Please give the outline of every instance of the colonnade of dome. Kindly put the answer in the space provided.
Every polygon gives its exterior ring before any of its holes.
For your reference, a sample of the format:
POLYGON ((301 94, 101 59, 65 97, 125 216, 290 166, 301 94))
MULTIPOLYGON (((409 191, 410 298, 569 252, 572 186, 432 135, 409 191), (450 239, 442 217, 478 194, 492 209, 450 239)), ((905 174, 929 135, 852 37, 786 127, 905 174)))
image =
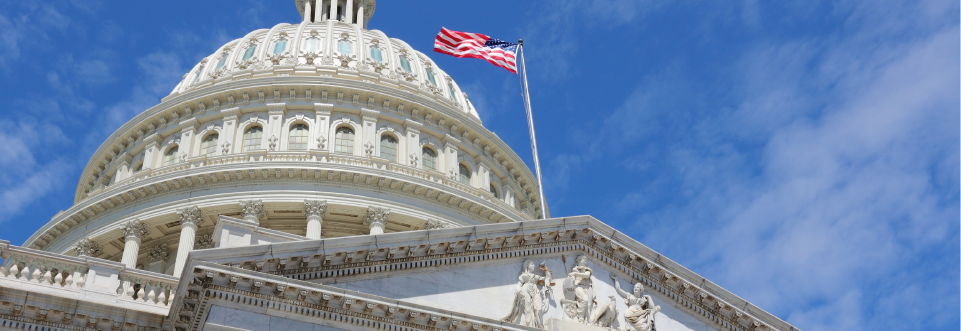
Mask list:
POLYGON ((520 158, 492 132, 484 128, 472 104, 453 79, 427 57, 400 40, 387 38, 382 32, 365 28, 374 7, 373 1, 339 1, 341 19, 329 19, 331 2, 317 1, 328 9, 317 11, 317 2, 298 0, 297 4, 305 21, 256 31, 230 42, 199 62, 161 103, 134 117, 110 136, 89 161, 78 184, 74 206, 57 215, 26 242, 25 246, 65 254, 96 256, 119 261, 131 267, 177 275, 189 250, 211 247, 214 224, 220 215, 244 218, 263 228, 312 239, 418 230, 428 228, 520 221, 542 217, 533 175, 520 158))

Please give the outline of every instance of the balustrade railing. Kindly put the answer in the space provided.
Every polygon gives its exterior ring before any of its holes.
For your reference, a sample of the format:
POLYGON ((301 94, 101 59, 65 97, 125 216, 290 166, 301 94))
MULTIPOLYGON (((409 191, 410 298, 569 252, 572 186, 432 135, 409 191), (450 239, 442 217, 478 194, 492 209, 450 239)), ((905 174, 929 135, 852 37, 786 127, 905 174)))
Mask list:
POLYGON ((172 301, 171 295, 176 292, 178 279, 172 276, 140 270, 128 270, 121 263, 90 257, 73 257, 11 245, 6 241, 0 241, 0 287, 7 287, 61 297, 94 302, 99 304, 160 314, 166 314, 172 301))

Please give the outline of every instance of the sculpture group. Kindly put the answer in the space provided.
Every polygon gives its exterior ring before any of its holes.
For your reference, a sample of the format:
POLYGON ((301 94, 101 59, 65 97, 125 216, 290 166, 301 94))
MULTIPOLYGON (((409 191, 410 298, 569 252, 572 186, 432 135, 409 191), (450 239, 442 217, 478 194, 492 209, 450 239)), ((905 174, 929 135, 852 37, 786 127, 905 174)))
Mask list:
MULTIPOLYGON (((562 283, 563 297, 557 300, 563 312, 564 319, 579 323, 612 329, 619 313, 616 300, 613 295, 608 296, 608 302, 597 304, 593 283, 593 270, 587 266, 587 256, 581 255, 576 258, 574 266, 562 283)), ((514 300, 510 313, 502 321, 544 329, 544 316, 550 307, 550 301, 553 297, 553 274, 546 266, 546 262, 542 262, 539 268, 535 268, 535 263, 530 260, 525 261, 514 292, 514 300)), ((634 285, 632 293, 622 290, 618 280, 611 274, 617 294, 623 298, 627 308, 623 315, 625 321, 631 328, 621 327, 620 330, 655 331, 654 317, 660 309, 649 295, 643 295, 644 287, 639 282, 634 285)))

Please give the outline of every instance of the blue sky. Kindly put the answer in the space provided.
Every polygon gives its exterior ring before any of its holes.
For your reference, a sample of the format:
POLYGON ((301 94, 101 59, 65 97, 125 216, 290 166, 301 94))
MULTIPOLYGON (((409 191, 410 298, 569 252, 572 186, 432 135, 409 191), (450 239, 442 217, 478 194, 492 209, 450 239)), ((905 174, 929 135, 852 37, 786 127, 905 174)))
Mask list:
MULTIPOLYGON (((526 127, 516 76, 479 60, 459 59, 429 52, 439 27, 483 33, 505 40, 524 38, 548 200, 554 216, 590 214, 804 330, 957 330, 959 323, 959 14, 958 1, 623 1, 619 0, 489 1, 381 1, 370 25, 428 54, 468 92, 485 123, 531 164, 526 127)), ((300 19, 291 1, 146 1, 0 1, 0 95, 6 102, 0 113, 0 237, 18 245, 56 213, 70 206, 80 171, 99 144, 121 124, 166 96, 187 70, 219 46, 250 31, 300 19)))

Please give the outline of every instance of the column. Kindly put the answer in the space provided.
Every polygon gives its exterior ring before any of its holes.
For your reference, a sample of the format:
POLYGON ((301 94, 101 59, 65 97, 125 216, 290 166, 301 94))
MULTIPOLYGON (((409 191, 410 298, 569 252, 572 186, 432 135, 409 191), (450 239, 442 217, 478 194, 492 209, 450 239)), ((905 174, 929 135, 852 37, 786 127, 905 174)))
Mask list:
POLYGON ((421 123, 407 119, 404 125, 407 136, 406 137, 406 146, 405 151, 408 157, 408 164, 411 166, 419 169, 422 168, 420 159, 422 155, 419 138, 422 125, 421 123))
POLYGON ((328 20, 336 20, 337 6, 337 0, 329 0, 328 20))
POLYGON ((356 22, 357 24, 361 25, 362 28, 366 29, 364 17, 364 12, 366 4, 366 3, 367 2, 362 0, 359 4, 357 11, 356 22))
POLYGON ((344 21, 348 23, 354 23, 353 20, 353 1, 355 0, 346 0, 346 4, 344 12, 345 16, 346 16, 344 21))
POLYGON ((370 226, 370 235, 383 234, 387 220, 386 219, 390 213, 390 208, 384 208, 369 206, 367 212, 365 224, 370 226))
POLYGON ((362 120, 362 128, 360 133, 363 138, 362 151, 364 156, 378 156, 379 154, 374 149, 376 145, 376 127, 377 119, 379 115, 379 111, 363 108, 361 108, 362 120))
POLYGON ((262 200, 247 200, 245 201, 240 201, 239 203, 243 217, 244 221, 250 222, 259 226, 260 220, 264 215, 263 205, 262 200))
POLYGON ((303 22, 311 22, 310 18, 312 14, 311 5, 311 4, 310 0, 306 0, 304 5, 304 9, 303 14, 304 12, 303 22))
POLYGON ((181 226, 181 234, 178 246, 174 272, 173 276, 180 277, 185 265, 187 259, 187 255, 193 248, 197 229, 202 221, 202 214, 197 206, 190 206, 176 211, 180 218, 181 226))
POLYGON ((323 15, 323 0, 316 0, 314 11, 314 21, 317 22, 323 21, 325 19, 323 15))
POLYGON ((140 246, 143 236, 149 234, 149 231, 144 223, 142 223, 139 219, 135 219, 123 225, 121 229, 124 233, 125 243, 121 261, 127 268, 136 269, 140 246))
POLYGON ((322 229, 322 222, 327 206, 327 201, 315 200, 305 200, 305 213, 307 216, 307 222, 306 237, 310 239, 321 239, 322 229))

